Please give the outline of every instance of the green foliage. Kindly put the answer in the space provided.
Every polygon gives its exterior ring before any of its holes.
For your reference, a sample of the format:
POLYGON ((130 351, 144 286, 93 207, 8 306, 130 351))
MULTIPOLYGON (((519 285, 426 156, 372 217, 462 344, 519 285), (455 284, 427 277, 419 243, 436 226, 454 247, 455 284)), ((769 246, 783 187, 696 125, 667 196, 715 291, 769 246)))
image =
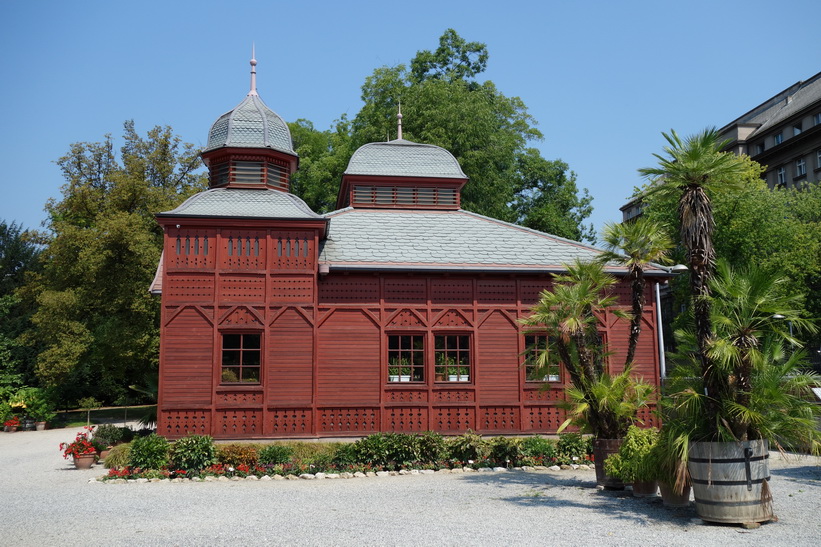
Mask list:
POLYGON ((33 327, 25 336, 26 343, 39 351, 36 362, 36 374, 43 384, 56 387, 63 401, 73 400, 90 395, 107 403, 122 398, 129 384, 139 380, 146 371, 157 367, 159 301, 145 290, 154 276, 162 246, 162 231, 153 219, 156 212, 171 209, 194 192, 204 188, 204 176, 194 172, 201 164, 193 146, 181 143, 168 127, 154 127, 143 137, 137 134, 133 122, 125 122, 123 143, 118 160, 110 135, 101 142, 72 144, 68 153, 57 161, 65 180, 60 201, 52 200, 46 205, 49 233, 43 236, 46 246, 41 254, 42 271, 30 276, 20 292, 24 304, 37 309, 31 319, 33 327))
POLYGON ((559 435, 556 448, 558 453, 558 462, 562 464, 570 464, 585 460, 588 455, 592 453, 592 447, 591 438, 587 438, 578 433, 563 433, 559 435))
POLYGON ((462 462, 486 460, 490 452, 490 448, 487 442, 481 435, 469 430, 463 434, 448 440, 449 451, 452 459, 462 462))
POLYGON ((417 435, 419 451, 419 461, 426 462, 437 462, 448 458, 448 444, 446 440, 441 434, 431 431, 426 431, 417 435))
POLYGON ((217 446, 217 459, 219 463, 232 466, 244 465, 253 466, 258 462, 258 453, 257 446, 249 444, 234 443, 230 444, 221 444, 217 446))
POLYGON ((522 455, 529 458, 542 458, 546 463, 557 457, 558 453, 556 442, 537 435, 523 439, 521 446, 522 455))
POLYGON ((211 436, 189 435, 178 440, 173 444, 170 451, 171 463, 175 469, 188 470, 201 470, 217 462, 217 451, 211 436))
POLYGON ((292 447, 282 444, 271 444, 261 448, 258 452, 258 463, 264 465, 283 464, 287 463, 292 459, 294 452, 292 447))
POLYGON ((518 465, 523 454, 522 445, 522 440, 515 438, 508 438, 500 436, 492 438, 489 442, 489 452, 488 457, 498 465, 508 467, 518 465))
POLYGON ((355 443, 339 443, 334 452, 333 457, 333 463, 339 467, 346 467, 355 465, 360 463, 358 459, 358 451, 355 443))
POLYGON ((361 462, 373 465, 396 468, 421 460, 419 437, 411 434, 395 433, 376 433, 361 439, 355 443, 357 459, 361 462))
POLYGON ((117 443, 122 441, 124 436, 123 428, 121 428, 111 424, 101 424, 96 427, 93 434, 93 439, 102 445, 107 447, 116 445, 117 443))
POLYGON ((135 438, 130 445, 129 466, 142 469, 153 469, 157 470, 166 468, 169 463, 169 452, 170 446, 166 438, 152 433, 148 436, 135 438))
POLYGON ((104 461, 104 467, 111 469, 121 469, 129 465, 131 461, 131 444, 121 444, 113 447, 104 461))
POLYGON ((651 481, 656 479, 656 464, 651 457, 651 453, 660 433, 654 428, 642 429, 635 426, 630 426, 618 453, 607 458, 604 464, 604 470, 608 475, 622 480, 628 483, 636 481, 651 481))

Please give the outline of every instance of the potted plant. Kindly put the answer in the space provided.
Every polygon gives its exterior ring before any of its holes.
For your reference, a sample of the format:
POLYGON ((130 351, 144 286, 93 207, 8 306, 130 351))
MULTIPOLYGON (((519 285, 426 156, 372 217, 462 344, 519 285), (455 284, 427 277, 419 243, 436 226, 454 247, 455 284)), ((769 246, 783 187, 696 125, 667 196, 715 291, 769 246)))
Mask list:
POLYGON ((700 373, 697 345, 693 333, 678 332, 682 350, 676 357, 680 364, 672 376, 668 405, 672 410, 671 419, 665 424, 673 434, 678 458, 687 462, 699 516, 706 521, 736 523, 761 522, 773 519, 772 498, 767 481, 769 474, 769 443, 783 449, 808 448, 813 454, 821 453, 821 437, 816 420, 821 408, 810 402, 810 387, 819 384, 820 376, 803 369, 804 353, 798 349, 800 342, 790 333, 803 330, 814 332, 816 327, 798 314, 803 296, 787 294, 784 278, 774 277, 752 268, 737 271, 719 260, 716 277, 710 281, 710 318, 713 334, 708 342, 706 357, 712 365, 707 373, 700 373))
POLYGON ((95 426, 85 426, 83 431, 78 432, 74 440, 69 443, 61 443, 60 448, 65 459, 72 458, 74 464, 77 469, 89 469, 97 459, 100 445, 94 442, 91 436, 95 426))
MULTIPOLYGON (((469 367, 461 366, 448 366, 447 371, 448 381, 453 382, 466 382, 470 381, 469 374, 469 367)), ((450 360, 454 362, 456 360, 450 360)))
POLYGON ((567 274, 555 276, 552 292, 544 291, 529 317, 521 321, 530 327, 541 328, 558 335, 548 337, 547 359, 554 364, 564 366, 573 384, 565 389, 566 400, 562 405, 568 416, 558 431, 563 431, 568 425, 574 425, 582 432, 592 433, 597 482, 602 487, 616 489, 624 488, 622 480, 605 475, 602 463, 609 455, 617 453, 623 438, 629 427, 638 421, 637 414, 640 408, 649 404, 654 394, 654 388, 639 378, 633 377, 629 364, 619 373, 610 373, 606 361, 608 352, 598 331, 599 320, 596 314, 605 311, 616 317, 629 318, 629 314, 615 307, 616 298, 608 293, 617 280, 605 272, 602 264, 598 262, 586 263, 578 261, 571 265, 566 265, 567 274))
POLYGON ((15 414, 8 419, 4 423, 4 431, 9 432, 16 432, 20 425, 20 420, 15 414))
POLYGON ((657 486, 655 468, 651 459, 651 452, 658 438, 658 428, 649 428, 643 429, 631 424, 617 454, 608 457, 604 463, 604 469, 607 474, 621 479, 624 483, 633 485, 633 496, 638 497, 656 496, 657 486))
POLYGON ((388 372, 389 376, 389 382, 411 382, 411 368, 409 358, 392 357, 389 362, 388 372))
POLYGON ((27 408, 28 414, 35 422, 35 427, 37 431, 41 431, 45 429, 48 422, 53 421, 56 416, 53 405, 39 390, 27 399, 27 408))
POLYGON ((681 459, 679 444, 687 439, 677 433, 674 426, 677 422, 673 416, 664 413, 664 407, 662 413, 663 425, 649 453, 647 462, 654 472, 653 476, 657 482, 664 505, 670 507, 685 507, 689 506, 691 487, 686 461, 681 459))

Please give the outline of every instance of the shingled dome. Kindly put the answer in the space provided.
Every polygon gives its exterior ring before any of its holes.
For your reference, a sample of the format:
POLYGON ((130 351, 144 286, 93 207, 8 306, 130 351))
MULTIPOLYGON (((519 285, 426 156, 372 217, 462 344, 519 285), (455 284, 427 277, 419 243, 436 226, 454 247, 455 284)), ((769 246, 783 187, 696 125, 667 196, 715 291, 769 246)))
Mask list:
POLYGON ((458 162, 450 152, 438 146, 416 143, 402 139, 387 142, 378 142, 366 144, 359 148, 352 156, 344 175, 354 175, 451 178, 467 179, 458 162))
POLYGON ((265 105, 256 92, 252 92, 234 109, 224 114, 211 126, 205 152, 223 147, 262 148, 270 148, 296 156, 292 143, 290 131, 285 121, 277 114, 265 105))

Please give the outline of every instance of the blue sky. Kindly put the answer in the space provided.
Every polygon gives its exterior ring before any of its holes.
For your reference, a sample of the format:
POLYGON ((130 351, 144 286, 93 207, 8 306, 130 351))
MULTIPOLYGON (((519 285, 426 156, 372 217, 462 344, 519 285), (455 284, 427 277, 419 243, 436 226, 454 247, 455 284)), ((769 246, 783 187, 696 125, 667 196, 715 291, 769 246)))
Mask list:
POLYGON ((43 206, 48 198, 59 198, 62 176, 53 161, 66 153, 71 142, 100 141, 106 133, 121 136, 123 121, 133 118, 141 135, 155 125, 169 125, 186 141, 202 146, 212 121, 241 101, 247 92, 251 42, 256 44, 259 95, 288 122, 305 117, 324 130, 343 113, 353 117, 361 107, 360 86, 375 67, 407 63, 419 49, 435 49, 442 31, 451 26, 466 40, 486 43, 491 57, 484 78, 492 80, 505 95, 522 97, 546 138, 535 144, 546 158, 565 160, 594 198, 592 222, 598 232, 605 221, 620 221, 619 207, 640 182, 635 170, 655 163, 651 155, 664 145, 661 132, 672 128, 685 135, 712 125, 721 127, 788 86, 821 70, 821 53, 815 28, 816 0, 668 1, 663 0, 490 2, 480 1, 351 2, 167 1, 116 2, 93 0, 84 2, 36 1, 4 3, 4 30, 0 35, 0 106, 1 218, 35 229, 45 217, 43 206))

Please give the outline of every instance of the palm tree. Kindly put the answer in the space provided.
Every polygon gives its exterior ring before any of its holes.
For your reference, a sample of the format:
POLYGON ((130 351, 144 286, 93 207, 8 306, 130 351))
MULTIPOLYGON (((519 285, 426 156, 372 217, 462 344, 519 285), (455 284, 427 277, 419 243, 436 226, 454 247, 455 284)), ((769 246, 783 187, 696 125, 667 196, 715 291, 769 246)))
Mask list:
POLYGON ((632 312, 629 342, 625 362, 626 367, 632 364, 641 330, 642 319, 645 302, 645 292, 646 284, 643 273, 652 262, 668 262, 667 255, 673 244, 661 224, 646 217, 639 217, 633 222, 617 224, 609 223, 605 225, 603 232, 603 241, 606 251, 598 259, 603 263, 614 261, 626 266, 631 284, 632 312))
MULTIPOLYGON (((719 132, 714 128, 708 128, 683 140, 672 129, 670 134, 661 133, 670 145, 664 147, 664 155, 653 154, 659 161, 658 167, 642 168, 638 173, 655 183, 649 192, 673 193, 679 196, 678 207, 681 240, 685 248, 688 261, 698 357, 707 392, 711 395, 720 388, 712 376, 712 369, 707 350, 711 334, 709 290, 709 282, 714 272, 715 256, 712 239, 715 225, 709 193, 718 186, 727 187, 742 184, 739 176, 744 172, 744 160, 730 153, 720 151, 726 142, 719 141, 719 132)), ((711 406, 711 414, 718 410, 711 406)))

